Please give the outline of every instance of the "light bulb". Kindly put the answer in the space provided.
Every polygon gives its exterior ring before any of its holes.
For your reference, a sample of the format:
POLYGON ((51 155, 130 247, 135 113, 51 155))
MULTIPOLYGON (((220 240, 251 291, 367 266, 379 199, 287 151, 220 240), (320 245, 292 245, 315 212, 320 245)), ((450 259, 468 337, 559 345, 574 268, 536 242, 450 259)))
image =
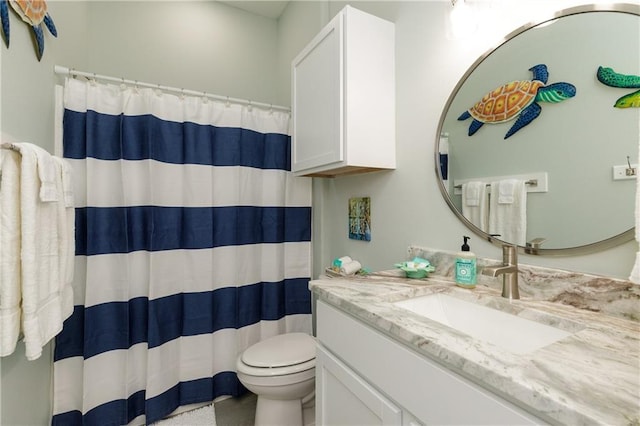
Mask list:
POLYGON ((477 29, 477 22, 473 15, 473 12, 464 0, 455 0, 450 16, 451 30, 454 37, 459 38, 465 37, 470 35, 477 29))

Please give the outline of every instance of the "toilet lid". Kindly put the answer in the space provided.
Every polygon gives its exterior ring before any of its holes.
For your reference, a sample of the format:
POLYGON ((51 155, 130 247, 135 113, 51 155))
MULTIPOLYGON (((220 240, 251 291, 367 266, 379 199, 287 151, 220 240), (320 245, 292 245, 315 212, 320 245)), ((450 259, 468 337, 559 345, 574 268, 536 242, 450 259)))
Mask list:
POLYGON ((316 343, 313 337, 304 333, 288 333, 269 338, 255 344, 245 350, 241 358, 244 363, 250 366, 256 367, 271 368, 283 367, 303 363, 315 358, 316 354, 316 343))

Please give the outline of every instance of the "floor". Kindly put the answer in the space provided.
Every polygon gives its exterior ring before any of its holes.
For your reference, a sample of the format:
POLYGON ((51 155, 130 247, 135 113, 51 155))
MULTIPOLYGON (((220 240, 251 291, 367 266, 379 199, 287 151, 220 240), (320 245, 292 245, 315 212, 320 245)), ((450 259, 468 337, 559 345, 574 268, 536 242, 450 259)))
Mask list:
POLYGON ((211 405, 199 408, 195 410, 177 415, 156 423, 152 426, 254 426, 255 410, 257 397, 250 393, 238 398, 229 398, 215 403, 212 408, 211 405))
POLYGON ((215 403, 216 426, 254 426, 255 412, 257 396, 250 393, 248 393, 239 398, 231 398, 215 403))

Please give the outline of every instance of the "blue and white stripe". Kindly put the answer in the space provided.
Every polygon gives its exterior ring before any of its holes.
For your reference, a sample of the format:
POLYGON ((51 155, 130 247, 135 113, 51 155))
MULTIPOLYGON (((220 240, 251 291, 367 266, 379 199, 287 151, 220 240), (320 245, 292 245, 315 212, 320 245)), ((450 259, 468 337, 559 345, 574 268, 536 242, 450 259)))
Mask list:
POLYGON ((150 423, 169 414, 180 405, 209 401, 220 395, 238 395, 244 391, 235 374, 235 358, 249 345, 272 335, 295 331, 310 332, 310 293, 311 188, 309 179, 293 177, 290 172, 288 114, 159 93, 149 89, 126 88, 69 79, 65 85, 63 154, 74 170, 76 217, 75 311, 56 340, 54 371, 54 425, 113 425, 150 423))

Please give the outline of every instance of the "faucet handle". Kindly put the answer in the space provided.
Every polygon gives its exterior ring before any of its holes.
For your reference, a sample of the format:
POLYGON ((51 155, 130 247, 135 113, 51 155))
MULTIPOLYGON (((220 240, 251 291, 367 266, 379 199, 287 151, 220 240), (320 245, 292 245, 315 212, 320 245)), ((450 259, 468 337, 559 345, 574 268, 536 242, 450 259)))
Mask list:
POLYGON ((546 238, 539 237, 532 240, 526 243, 525 253, 530 254, 536 254, 538 253, 538 249, 541 247, 542 243, 546 241, 546 238))

